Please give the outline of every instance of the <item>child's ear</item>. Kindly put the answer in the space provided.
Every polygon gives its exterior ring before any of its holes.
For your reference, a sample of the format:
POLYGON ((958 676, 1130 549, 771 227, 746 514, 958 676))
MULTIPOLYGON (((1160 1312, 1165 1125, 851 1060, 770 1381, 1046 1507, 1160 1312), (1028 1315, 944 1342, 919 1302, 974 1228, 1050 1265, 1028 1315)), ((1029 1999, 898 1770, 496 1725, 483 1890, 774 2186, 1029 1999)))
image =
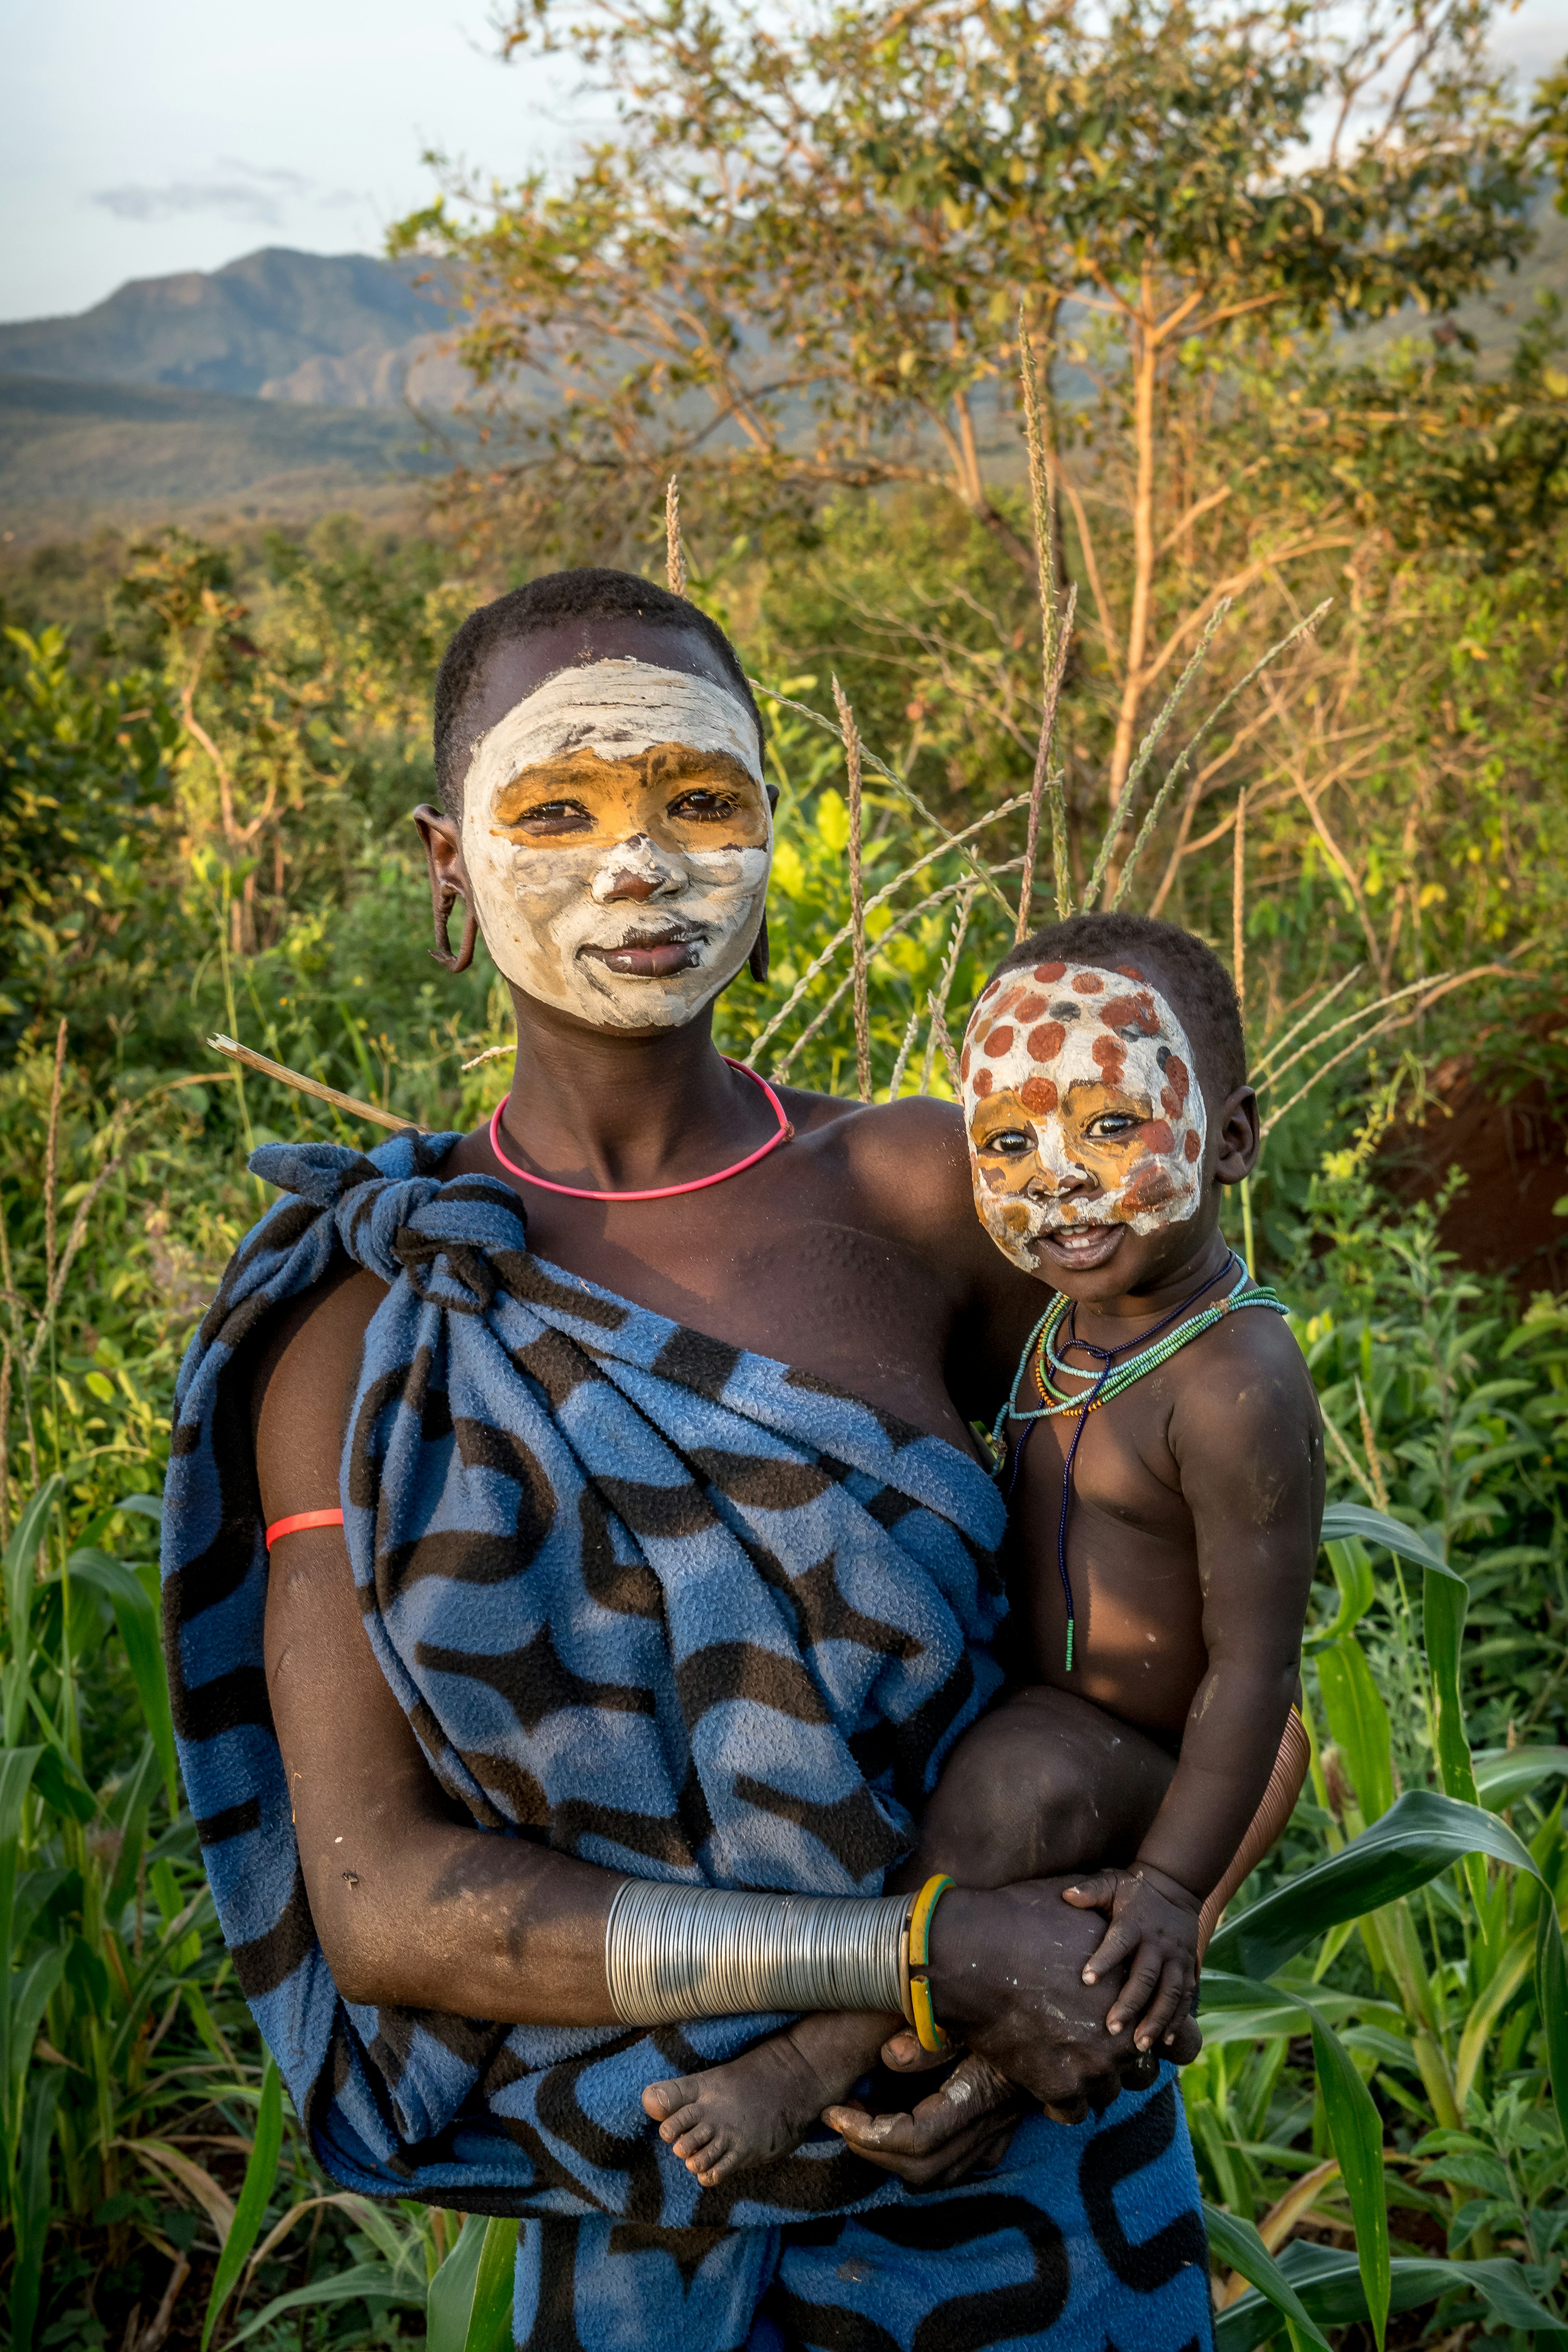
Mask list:
POLYGON ((1237 1184, 1249 1175, 1258 1159, 1261 1140, 1256 1092, 1250 1086, 1243 1086, 1229 1094, 1218 1111, 1219 1146, 1215 1172, 1218 1181, 1227 1186, 1237 1184))

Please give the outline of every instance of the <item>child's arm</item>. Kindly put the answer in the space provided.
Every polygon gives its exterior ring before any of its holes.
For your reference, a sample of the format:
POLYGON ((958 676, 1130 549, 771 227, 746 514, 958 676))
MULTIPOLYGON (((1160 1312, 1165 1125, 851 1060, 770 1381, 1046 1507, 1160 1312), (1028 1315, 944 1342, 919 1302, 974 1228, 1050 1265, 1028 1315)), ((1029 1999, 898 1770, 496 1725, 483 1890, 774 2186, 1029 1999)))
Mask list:
POLYGON ((1137 2046, 1147 2050, 1183 2016, 1195 1983, 1198 1914, 1235 1856, 1264 1796, 1297 1684, 1301 1633, 1315 1562, 1324 1486, 1321 1423, 1309 1373, 1292 1338, 1272 1316, 1258 1308, 1220 1327, 1199 1345, 1204 1377, 1183 1380, 1172 1414, 1168 1438, 1194 1523, 1208 1665, 1187 1716, 1177 1770, 1130 1871, 1102 1870, 1080 1880, 1065 1898, 1078 1906, 1109 1910, 1112 1924, 1083 1970, 1086 1983, 1133 1954, 1125 1985, 1106 2019, 1113 2033, 1134 2025, 1137 2046))

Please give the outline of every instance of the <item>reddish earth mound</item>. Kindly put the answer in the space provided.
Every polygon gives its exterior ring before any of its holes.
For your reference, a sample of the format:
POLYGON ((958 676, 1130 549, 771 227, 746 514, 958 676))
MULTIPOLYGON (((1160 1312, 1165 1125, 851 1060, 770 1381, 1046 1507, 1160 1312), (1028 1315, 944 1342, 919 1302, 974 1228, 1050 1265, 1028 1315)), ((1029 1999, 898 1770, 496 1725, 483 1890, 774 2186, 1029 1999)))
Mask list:
MULTIPOLYGON (((1435 1200, 1452 1167, 1462 1169, 1468 1181, 1439 1222, 1441 1242, 1468 1272, 1508 1275, 1522 1299, 1537 1289, 1568 1289, 1568 1217, 1554 1213, 1555 1204, 1568 1194, 1568 1118, 1563 1116, 1562 1089, 1537 1076, 1503 1099, 1496 1072, 1478 1074, 1475 1055, 1465 1055, 1439 1065, 1430 1085, 1438 1100, 1421 1125, 1394 1129, 1380 1155, 1382 1177, 1396 1199, 1410 1202, 1435 1200)), ((1549 1037, 1555 1024, 1543 1023, 1540 1034, 1549 1037)))

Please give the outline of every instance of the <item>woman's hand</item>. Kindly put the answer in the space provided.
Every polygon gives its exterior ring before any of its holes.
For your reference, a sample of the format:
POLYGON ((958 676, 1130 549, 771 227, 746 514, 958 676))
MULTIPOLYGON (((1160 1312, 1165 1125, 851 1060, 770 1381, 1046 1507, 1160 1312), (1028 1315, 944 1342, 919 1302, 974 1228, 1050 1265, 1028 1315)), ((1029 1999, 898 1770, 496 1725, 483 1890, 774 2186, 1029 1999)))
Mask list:
MULTIPOLYGON (((1058 1877, 1026 1882, 995 1890, 952 1888, 936 1906, 931 1931, 930 1979, 935 2013, 943 2029, 984 2058, 994 2071, 1062 2121, 1081 2117, 1092 2087, 1148 2073, 1152 2059, 1106 2027, 1107 1994, 1120 1991, 1119 1970, 1100 1971, 1097 1983, 1085 1984, 1084 1973, 1101 1939, 1101 1925, 1095 1913, 1073 1909, 1061 1897, 1081 1880, 1058 1877)), ((1176 2028, 1164 2053, 1179 2063, 1189 2063, 1202 2044, 1195 2024, 1188 2019, 1176 2028)))
MULTIPOLYGON (((1002 2162, 1020 2117, 1031 2105, 1030 2099, 976 2053, 969 2052, 933 2094, 920 2101, 911 2111, 873 2115, 859 2102, 846 2102, 825 2109, 821 2119, 859 2156, 919 2189, 942 2188, 1002 2162)), ((882 2059, 893 2071, 911 2073, 946 2062, 921 2052, 910 2035, 899 2035, 883 2049, 882 2059), (904 2044, 913 2044, 913 2063, 904 2044)))

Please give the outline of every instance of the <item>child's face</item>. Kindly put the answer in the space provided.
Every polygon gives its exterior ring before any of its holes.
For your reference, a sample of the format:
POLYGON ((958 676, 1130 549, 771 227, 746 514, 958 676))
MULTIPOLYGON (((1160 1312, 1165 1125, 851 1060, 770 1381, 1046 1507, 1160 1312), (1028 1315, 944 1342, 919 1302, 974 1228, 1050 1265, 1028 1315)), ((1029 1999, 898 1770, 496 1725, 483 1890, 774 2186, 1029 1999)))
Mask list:
POLYGON ((1171 1005, 1134 966, 1104 967, 1053 961, 1003 973, 984 992, 968 1026, 961 1065, 977 1215, 1001 1250, 1025 1271, 1049 1281, 1060 1271, 1090 1270, 1112 1255, 1122 1228, 1144 1236, 1193 1218, 1200 1203, 1206 1118, 1189 1040, 1171 1005))

